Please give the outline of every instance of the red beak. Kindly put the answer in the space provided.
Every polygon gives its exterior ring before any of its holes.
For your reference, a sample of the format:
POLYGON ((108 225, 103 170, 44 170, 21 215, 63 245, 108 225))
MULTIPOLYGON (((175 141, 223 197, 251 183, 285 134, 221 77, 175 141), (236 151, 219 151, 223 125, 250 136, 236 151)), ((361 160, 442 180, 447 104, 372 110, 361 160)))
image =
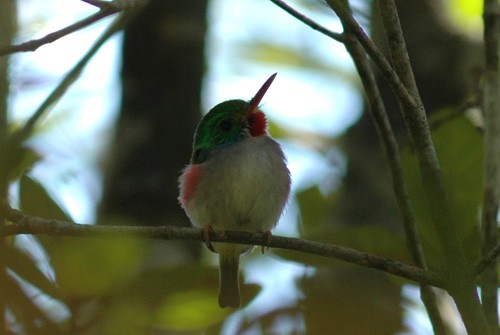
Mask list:
POLYGON ((274 73, 274 74, 270 76, 258 91, 254 97, 250 100, 250 106, 247 112, 249 114, 253 113, 257 110, 259 105, 265 94, 269 88, 275 78, 277 74, 278 73, 274 73))

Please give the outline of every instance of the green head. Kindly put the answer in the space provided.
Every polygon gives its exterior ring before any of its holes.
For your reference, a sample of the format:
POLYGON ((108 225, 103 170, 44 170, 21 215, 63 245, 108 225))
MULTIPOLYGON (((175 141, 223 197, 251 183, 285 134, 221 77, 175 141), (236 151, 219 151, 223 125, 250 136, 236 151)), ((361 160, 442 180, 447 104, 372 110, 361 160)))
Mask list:
POLYGON ((213 107, 203 118, 199 124, 195 133, 194 140, 193 153, 191 159, 191 164, 196 164, 203 163, 208 157, 209 152, 213 149, 232 144, 243 140, 253 136, 261 136, 267 134, 267 123, 265 114, 257 107, 277 74, 275 72, 262 86, 254 97, 248 102, 241 100, 231 100, 225 101, 213 107))

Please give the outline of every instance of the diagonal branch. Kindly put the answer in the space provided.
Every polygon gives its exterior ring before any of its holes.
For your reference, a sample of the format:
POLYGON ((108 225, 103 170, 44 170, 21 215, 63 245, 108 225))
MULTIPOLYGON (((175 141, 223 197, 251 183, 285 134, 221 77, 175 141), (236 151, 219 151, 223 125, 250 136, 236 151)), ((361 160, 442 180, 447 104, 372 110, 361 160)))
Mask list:
POLYGON ((389 42, 389 50, 395 70, 417 103, 412 105, 400 99, 402 107, 401 111, 419 164, 422 182, 427 195, 426 202, 430 211, 431 219, 443 252, 445 264, 444 271, 449 293, 453 297, 466 328, 470 334, 488 334, 489 330, 478 297, 472 272, 466 260, 462 242, 459 236, 457 224, 450 206, 437 155, 430 132, 425 110, 420 98, 409 59, 396 5, 394 0, 379 0, 379 5, 386 36, 389 42))
MULTIPOLYGON (((443 281, 440 274, 422 269, 418 267, 353 249, 335 245, 289 237, 274 236, 269 243, 267 234, 236 231, 221 231, 215 230, 209 234, 212 242, 224 242, 266 246, 308 253, 341 260, 354 264, 375 269, 414 281, 438 287, 443 287, 443 281)), ((105 226, 78 224, 56 220, 45 219, 25 214, 4 204, 1 209, 2 213, 11 224, 0 228, 0 236, 11 236, 21 234, 31 234, 55 236, 92 237, 98 237, 109 238, 127 235, 142 238, 174 240, 204 241, 204 234, 202 229, 169 226, 157 227, 131 226, 105 226)))
POLYGON ((500 257, 500 243, 499 243, 490 251, 486 253, 482 260, 479 261, 474 268, 474 274, 478 276, 482 274, 487 268, 494 264, 498 262, 498 260, 500 257))
POLYGON ((341 43, 344 43, 344 38, 342 34, 334 32, 319 24, 313 20, 301 13, 296 10, 281 0, 270 0, 270 1, 301 22, 305 24, 315 30, 341 43))
MULTIPOLYGON (((485 120, 484 153, 484 192, 482 222, 483 234, 483 256, 498 244, 497 230, 498 222, 498 210, 500 195, 500 158, 499 154, 500 146, 500 98, 498 93, 500 89, 499 57, 498 50, 500 43, 500 6, 497 0, 484 0, 484 13, 483 17, 484 29, 485 68, 483 89, 482 93, 483 99, 482 104, 485 120)), ((481 287, 481 294, 483 305, 492 333, 499 333, 498 302, 498 275, 497 270, 498 262, 495 257, 482 274, 481 287)))
POLYGON ((15 146, 28 138, 32 133, 36 125, 59 100, 71 86, 79 77, 85 67, 100 48, 113 34, 121 29, 129 18, 131 14, 127 12, 117 17, 104 33, 103 33, 89 50, 82 58, 65 76, 58 85, 30 117, 26 122, 23 127, 18 130, 10 136, 11 145, 15 146))
MULTIPOLYGON (((422 269, 427 270, 428 268, 419 235, 417 229, 414 214, 410 204, 409 196, 405 185, 398 144, 395 137, 371 67, 365 52, 361 45, 349 28, 345 28, 345 46, 352 58, 363 84, 368 105, 368 109, 371 115, 378 133, 381 144, 389 169, 392 181, 392 185, 395 196, 402 218, 406 239, 406 243, 412 257, 413 262, 422 269)), ((435 333, 440 334, 447 334, 448 332, 438 307, 437 299, 435 293, 429 285, 421 284, 421 294, 422 300, 427 310, 434 329, 435 333)))
POLYGON ((387 81, 398 98, 403 104, 416 108, 420 107, 421 103, 413 95, 408 89, 383 53, 378 48, 353 16, 349 8, 345 6, 343 2, 334 0, 327 0, 327 2, 341 20, 343 25, 349 29, 358 39, 383 76, 387 81))
POLYGON ((112 6, 102 6, 99 11, 83 19, 64 28, 49 34, 39 39, 32 40, 16 45, 12 45, 0 47, 0 56, 2 56, 19 52, 27 52, 36 50, 43 45, 51 43, 61 38, 86 27, 102 19, 117 13, 120 10, 112 6))

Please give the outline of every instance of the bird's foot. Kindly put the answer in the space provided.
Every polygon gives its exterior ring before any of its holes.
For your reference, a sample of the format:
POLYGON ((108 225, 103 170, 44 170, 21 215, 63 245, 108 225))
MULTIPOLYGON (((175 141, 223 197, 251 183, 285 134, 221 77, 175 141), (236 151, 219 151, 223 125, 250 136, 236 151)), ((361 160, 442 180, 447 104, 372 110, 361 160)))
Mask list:
POLYGON ((208 224, 203 227, 203 236, 204 242, 208 249, 213 252, 216 252, 210 240, 210 233, 214 231, 213 227, 212 226, 208 224))
POLYGON ((269 230, 268 230, 264 232, 265 238, 264 236, 265 243, 262 245, 261 249, 263 255, 267 249, 268 250, 270 248, 269 246, 272 240, 273 236, 271 231, 269 230))

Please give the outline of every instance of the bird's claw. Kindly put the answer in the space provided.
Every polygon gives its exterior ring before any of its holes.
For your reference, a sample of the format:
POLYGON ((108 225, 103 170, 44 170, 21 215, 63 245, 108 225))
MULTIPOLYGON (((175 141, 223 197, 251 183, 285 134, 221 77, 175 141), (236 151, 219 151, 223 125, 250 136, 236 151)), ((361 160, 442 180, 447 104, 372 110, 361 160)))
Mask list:
POLYGON ((270 247, 271 246, 269 246, 272 240, 272 238, 273 236, 271 231, 269 230, 264 232, 265 237, 264 238, 265 242, 261 247, 261 251, 263 255, 267 249, 268 251, 270 247))
POLYGON ((214 231, 213 227, 210 225, 205 225, 203 229, 203 236, 204 242, 208 249, 213 252, 216 252, 210 240, 210 233, 214 231))

